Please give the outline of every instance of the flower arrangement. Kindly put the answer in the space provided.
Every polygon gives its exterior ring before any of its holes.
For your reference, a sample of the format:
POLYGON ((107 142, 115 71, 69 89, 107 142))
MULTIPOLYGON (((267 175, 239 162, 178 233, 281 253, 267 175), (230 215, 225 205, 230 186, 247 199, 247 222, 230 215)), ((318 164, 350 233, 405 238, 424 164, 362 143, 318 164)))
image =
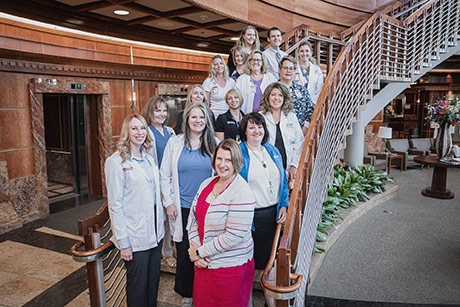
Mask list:
POLYGON ((439 124, 441 127, 445 124, 456 126, 460 120, 460 100, 457 98, 449 101, 447 100, 438 101, 433 105, 427 105, 426 107, 428 111, 427 115, 427 119, 439 124))

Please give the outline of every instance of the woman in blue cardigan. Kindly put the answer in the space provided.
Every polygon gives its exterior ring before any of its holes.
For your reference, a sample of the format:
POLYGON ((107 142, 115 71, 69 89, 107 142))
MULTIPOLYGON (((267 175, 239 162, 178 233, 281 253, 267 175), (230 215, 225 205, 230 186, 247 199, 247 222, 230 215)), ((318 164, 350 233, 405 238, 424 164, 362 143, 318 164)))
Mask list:
MULTIPOLYGON (((243 167, 239 173, 248 183, 255 197, 256 201, 252 234, 254 242, 254 257, 256 274, 260 276, 268 262, 275 233, 277 223, 281 223, 285 222, 287 215, 287 208, 289 204, 288 188, 288 184, 285 171, 280 153, 277 148, 267 142, 268 138, 268 130, 263 116, 257 112, 253 112, 246 115, 243 119, 239 128, 240 136, 242 142, 240 146, 243 158, 243 167)), ((264 289, 265 298, 268 306, 274 306, 274 300, 266 294, 264 289)), ((267 280, 273 280, 272 272, 267 280)))

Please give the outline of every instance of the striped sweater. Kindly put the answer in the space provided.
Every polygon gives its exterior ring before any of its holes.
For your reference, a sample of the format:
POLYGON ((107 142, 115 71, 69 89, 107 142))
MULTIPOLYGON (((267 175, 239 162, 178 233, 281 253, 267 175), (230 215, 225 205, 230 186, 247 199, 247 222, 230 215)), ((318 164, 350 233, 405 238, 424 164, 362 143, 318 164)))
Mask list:
POLYGON ((210 259, 208 268, 213 269, 228 267, 232 267, 242 265, 253 258, 253 242, 251 234, 251 229, 253 220, 255 199, 246 181, 238 174, 233 181, 210 205, 207 211, 205 219, 203 245, 201 246, 198 231, 198 226, 195 214, 196 204, 199 196, 201 192, 215 177, 208 178, 202 183, 192 204, 188 221, 187 228, 190 240, 200 246, 198 250, 201 257, 206 257, 210 259))

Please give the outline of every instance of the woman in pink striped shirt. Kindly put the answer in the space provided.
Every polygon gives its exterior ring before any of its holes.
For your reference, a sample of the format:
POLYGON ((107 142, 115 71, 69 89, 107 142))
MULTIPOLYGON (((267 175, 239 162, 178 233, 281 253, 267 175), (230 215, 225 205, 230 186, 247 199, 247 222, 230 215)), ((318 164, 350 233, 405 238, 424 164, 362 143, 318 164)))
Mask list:
POLYGON ((239 174, 243 164, 243 160, 239 146, 233 139, 226 139, 215 148, 212 160, 212 166, 218 175, 207 179, 202 183, 192 205, 190 212, 187 229, 189 234, 190 244, 189 255, 191 260, 195 265, 195 271, 193 301, 195 307, 210 306, 247 307, 249 301, 254 275, 253 244, 251 233, 255 199, 247 183, 239 174))

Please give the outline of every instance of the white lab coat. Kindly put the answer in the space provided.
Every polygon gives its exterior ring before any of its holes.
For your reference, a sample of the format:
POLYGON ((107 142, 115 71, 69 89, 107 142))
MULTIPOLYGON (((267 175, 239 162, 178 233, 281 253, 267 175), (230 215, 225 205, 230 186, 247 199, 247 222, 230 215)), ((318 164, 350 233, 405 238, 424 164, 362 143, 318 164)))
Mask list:
MULTIPOLYGON (((163 157, 160 173, 161 190, 163 197, 163 204, 166 208, 171 204, 175 204, 177 211, 177 216, 175 220, 169 219, 171 233, 174 241, 177 242, 181 242, 183 237, 181 203, 180 203, 178 167, 178 162, 185 143, 184 135, 180 134, 170 138, 166 146, 163 157)), ((217 145, 220 141, 219 139, 215 138, 217 145)), ((186 220, 189 217, 185 217, 186 220)))
MULTIPOLYGON (((310 62, 310 71, 308 84, 307 88, 311 97, 313 104, 317 105, 316 104, 318 98, 324 83, 324 79, 323 74, 320 67, 310 62)), ((300 65, 299 67, 298 65, 296 73, 296 81, 304 87, 306 80, 301 71, 300 65)))
MULTIPOLYGON (((286 152, 287 161, 286 165, 287 169, 285 170, 289 170, 290 166, 298 167, 299 162, 302 149, 304 142, 304 137, 299 123, 295 113, 291 111, 286 117, 282 111, 280 121, 280 128, 286 152)), ((266 121, 267 127, 269 134, 268 142, 274 146, 275 146, 276 134, 276 125, 271 112, 267 112, 266 114, 262 114, 266 121)))
MULTIPOLYGON (((154 160, 157 166, 159 165, 158 160, 155 138, 154 134, 150 128, 150 126, 148 130, 149 132, 151 139, 152 137, 152 141, 151 143, 152 147, 149 153, 150 153, 154 160)), ((171 134, 171 137, 175 135, 175 134, 174 130, 171 127, 167 126, 163 126, 165 127, 167 132, 171 134)))
POLYGON ((140 164, 128 158, 123 164, 122 159, 118 151, 108 158, 105 163, 105 174, 107 187, 108 205, 112 231, 113 233, 111 240, 117 248, 120 248, 119 241, 128 239, 133 252, 148 250, 157 246, 159 241, 164 238, 164 213, 161 204, 160 182, 158 169, 153 159, 149 154, 144 154, 152 165, 155 184, 155 193, 153 190, 146 173, 140 164), (156 224, 155 219, 154 213, 156 216, 156 224))
MULTIPOLYGON (((242 96, 244 101, 242 106, 241 111, 246 114, 251 113, 253 110, 254 97, 255 91, 255 87, 250 76, 246 74, 242 74, 236 81, 235 88, 238 89, 242 96)), ((260 87, 263 95, 265 88, 272 83, 277 81, 277 79, 272 73, 268 73, 264 75, 263 80, 260 87)))

